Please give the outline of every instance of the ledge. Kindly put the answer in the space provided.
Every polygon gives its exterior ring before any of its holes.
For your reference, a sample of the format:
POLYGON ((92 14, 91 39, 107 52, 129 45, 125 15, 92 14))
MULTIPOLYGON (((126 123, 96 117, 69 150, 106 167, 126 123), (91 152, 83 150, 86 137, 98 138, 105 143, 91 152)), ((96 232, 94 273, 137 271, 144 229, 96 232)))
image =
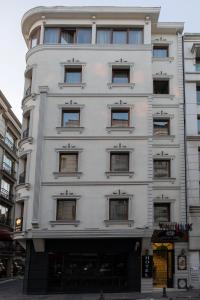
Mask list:
POLYGON ((76 87, 84 89, 86 85, 86 83, 80 83, 74 84, 62 83, 58 83, 58 85, 61 89, 65 87, 73 87, 71 88, 76 87))
POLYGON ((120 84, 110 83, 106 84, 108 85, 109 89, 116 88, 124 88, 122 87, 126 88, 130 88, 133 89, 135 85, 135 83, 120 84))
POLYGON ((56 130, 58 134, 62 133, 63 132, 77 132, 82 133, 84 129, 84 127, 56 127, 56 130))
POLYGON ((32 99, 34 102, 36 99, 37 94, 36 93, 32 93, 28 95, 24 97, 23 96, 22 103, 22 107, 25 103, 25 102, 29 100, 30 99, 32 99))
POLYGON ((154 176, 153 181, 156 182, 154 181, 159 182, 170 182, 175 183, 173 182, 177 179, 172 177, 166 178, 155 178, 154 176))
POLYGON ((134 220, 104 220, 104 224, 105 222, 106 227, 108 227, 112 225, 126 225, 130 227, 132 227, 134 223, 134 220))
POLYGON ((21 184, 17 184, 16 186, 16 190, 18 190, 24 188, 27 190, 30 190, 31 184, 29 183, 25 183, 21 184))
POLYGON ((171 63, 174 59, 174 57, 164 57, 166 58, 153 57, 152 59, 153 63, 154 61, 169 62, 171 63))
POLYGON ((167 94, 153 94, 152 97, 155 98, 161 98, 173 100, 175 97, 175 95, 167 94))
POLYGON ((200 141, 200 135, 195 135, 191 136, 187 136, 186 139, 188 141, 200 141))
POLYGON ((33 142, 33 137, 29 137, 21 139, 19 143, 19 147, 26 143, 32 144, 33 142))
POLYGON ((57 225, 72 225, 76 227, 80 224, 80 221, 78 220, 70 221, 62 220, 64 221, 60 220, 61 221, 57 220, 55 221, 51 221, 49 222, 52 227, 56 226, 57 225))
POLYGON ((135 172, 114 172, 109 171, 105 172, 105 173, 108 179, 110 176, 127 176, 131 178, 133 177, 134 173, 135 172))
POLYGON ((172 142, 175 138, 175 135, 153 135, 153 139, 160 140, 172 140, 172 142))
POLYGON ((81 178, 82 172, 53 172, 54 178, 56 179, 60 177, 77 177, 79 180, 80 176, 81 178))
POLYGON ((116 132, 121 131, 125 132, 128 131, 130 133, 132 133, 135 128, 136 127, 106 127, 106 129, 108 132, 109 133, 113 131, 118 131, 116 132))

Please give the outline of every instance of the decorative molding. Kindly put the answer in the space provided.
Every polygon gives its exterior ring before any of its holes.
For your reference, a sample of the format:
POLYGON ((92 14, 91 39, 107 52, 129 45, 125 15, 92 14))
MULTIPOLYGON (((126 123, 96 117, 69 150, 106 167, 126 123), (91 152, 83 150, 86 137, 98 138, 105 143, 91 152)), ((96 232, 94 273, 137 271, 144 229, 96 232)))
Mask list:
POLYGON ((65 87, 78 87, 84 89, 86 85, 86 83, 73 83, 75 84, 71 83, 67 83, 61 82, 59 83, 58 84, 58 85, 61 89, 65 87))
POLYGON ((107 228, 108 227, 114 225, 120 225, 118 226, 122 225, 125 225, 129 227, 132 227, 134 224, 134 220, 104 220, 104 222, 107 228))
POLYGON ((130 68, 134 66, 134 63, 132 62, 130 62, 122 58, 121 58, 117 60, 113 61, 115 62, 110 62, 107 64, 111 67, 116 66, 125 66, 130 67, 130 68))
POLYGON ((50 225, 53 227, 60 225, 71 225, 77 227, 80 223, 80 221, 78 220, 67 221, 65 220, 58 220, 54 221, 49 221, 50 225))
POLYGON ((165 112, 162 110, 153 114, 153 118, 160 118, 158 119, 162 118, 166 118, 173 119, 174 118, 174 114, 170 114, 166 112, 165 112))
POLYGON ((163 57, 165 58, 159 57, 152 57, 152 61, 154 62, 158 61, 163 62, 170 62, 171 64, 172 60, 173 62, 175 58, 173 57, 163 57))
POLYGON ((63 132, 77 132, 82 133, 84 129, 84 127, 56 127, 56 130, 58 134, 62 133, 63 132))
MULTIPOLYGON (((162 98, 167 99, 174 100, 175 96, 176 95, 166 94, 153 94, 153 97, 154 99, 159 98, 164 99, 162 98)), ((163 107, 164 108, 164 106, 163 106, 160 104, 159 103, 159 107, 163 107)), ((153 107, 156 107, 156 104, 154 104, 153 107)))
POLYGON ((154 80, 156 78, 157 79, 161 78, 162 79, 172 79, 173 77, 173 75, 169 75, 165 72, 162 71, 158 72, 154 74, 153 75, 154 80))
POLYGON ((116 127, 109 126, 111 127, 106 127, 107 132, 109 133, 113 131, 119 132, 120 131, 126 132, 129 131, 127 132, 132 133, 135 128, 136 127, 118 127, 114 126, 116 127))
POLYGON ((66 144, 68 145, 63 145, 62 148, 58 148, 54 149, 57 151, 55 152, 68 151, 74 151, 79 152, 83 150, 83 148, 78 148, 74 145, 73 145, 70 143, 66 144))
POLYGON ((134 173, 133 171, 127 171, 123 172, 121 171, 117 172, 111 171, 106 171, 105 173, 108 179, 109 178, 112 176, 127 176, 131 178, 133 177, 134 173))
POLYGON ((57 182, 53 181, 43 182, 40 184, 43 186, 55 186, 60 187, 65 186, 63 187, 70 186, 68 187, 77 186, 117 186, 128 186, 133 185, 133 186, 137 185, 146 186, 152 183, 152 179, 151 181, 71 181, 57 182))
POLYGON ((54 195, 51 197, 55 200, 60 199, 58 198, 67 199, 72 199, 72 198, 77 200, 80 199, 81 196, 77 194, 75 194, 67 189, 66 190, 65 192, 60 192, 62 193, 54 195))
POLYGON ((72 136, 68 137, 64 136, 44 136, 44 140, 57 140, 61 141, 61 140, 65 141, 74 140, 118 140, 125 140, 123 141, 130 140, 147 140, 153 137, 151 136, 108 136, 104 135, 106 136, 72 136))
POLYGON ((48 93, 48 98, 52 97, 53 98, 54 98, 56 102, 58 100, 55 98, 84 98, 82 97, 89 99, 93 100, 94 97, 99 98, 114 98, 112 97, 120 98, 131 97, 129 98, 136 99, 136 101, 138 97, 152 97, 152 93, 119 93, 112 93, 108 92, 104 93, 85 93, 79 92, 81 93, 48 93))
POLYGON ((125 192, 119 189, 110 194, 105 195, 105 197, 110 199, 110 198, 114 199, 112 198, 125 198, 123 197, 128 198, 133 198, 133 194, 128 194, 125 192))
POLYGON ((83 173, 81 172, 53 172, 54 178, 57 179, 60 177, 75 177, 79 179, 80 179, 80 178, 83 173))
POLYGON ((49 87, 47 86, 39 86, 38 89, 39 89, 39 93, 48 93, 49 89, 49 87))
POLYGON ((108 148, 105 150, 109 152, 112 151, 117 151, 115 150, 119 151, 123 151, 124 150, 128 152, 128 151, 132 151, 135 149, 133 148, 127 148, 127 146, 122 144, 120 141, 116 146, 115 144, 112 148, 108 148))
POLYGON ((173 202, 177 200, 173 199, 169 198, 171 197, 166 196, 163 194, 160 196, 154 197, 153 200, 155 202, 160 202, 158 203, 167 202, 173 202))
POLYGON ((118 88, 124 87, 125 88, 129 88, 133 89, 135 87, 135 83, 130 83, 124 84, 126 83, 123 84, 111 83, 106 84, 108 85, 109 89, 115 88, 119 87, 118 88))
POLYGON ((109 109, 116 108, 134 108, 134 105, 132 104, 128 104, 128 103, 123 101, 123 100, 120 99, 119 101, 112 104, 108 104, 107 106, 109 109))
POLYGON ((176 157, 173 155, 168 155, 170 154, 163 152, 165 151, 162 151, 158 153, 153 155, 153 158, 156 159, 170 159, 172 160, 176 157))
POLYGON ((160 37, 152 40, 152 44, 165 44, 170 45, 174 43, 172 41, 168 41, 167 39, 162 37, 161 35, 160 37))
POLYGON ((68 109, 77 108, 81 109, 84 108, 85 105, 83 104, 79 104, 71 99, 71 101, 70 99, 67 103, 67 101, 63 104, 59 104, 58 107, 60 109, 65 109, 70 108, 68 109))
POLYGON ((31 136, 24 138, 20 140, 18 145, 20 146, 18 147, 22 147, 25 143, 32 144, 33 144, 33 137, 29 137, 31 136))
POLYGON ((79 61, 81 60, 75 59, 74 57, 70 59, 69 58, 66 62, 62 62, 59 64, 66 66, 74 65, 73 66, 75 65, 76 66, 84 66, 87 64, 84 62, 79 61))

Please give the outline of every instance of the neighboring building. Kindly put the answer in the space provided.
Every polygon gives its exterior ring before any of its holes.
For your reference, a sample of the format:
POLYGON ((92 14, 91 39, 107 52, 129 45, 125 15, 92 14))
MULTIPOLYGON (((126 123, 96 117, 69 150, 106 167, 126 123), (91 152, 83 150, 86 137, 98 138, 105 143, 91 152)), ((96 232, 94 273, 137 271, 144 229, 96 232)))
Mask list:
POLYGON ((18 260, 15 256, 16 243, 12 241, 12 235, 14 224, 14 201, 15 187, 17 178, 18 164, 18 156, 17 151, 18 147, 18 143, 21 137, 21 125, 19 121, 13 112, 10 104, 0 90, 0 278, 10 277, 17 272, 18 264, 19 264, 18 260))
POLYGON ((184 142, 184 111, 182 49, 182 39, 183 23, 158 23, 160 8, 120 7, 38 7, 27 11, 22 20, 22 31, 29 50, 26 57, 27 63, 25 74, 25 90, 23 102, 23 138, 21 142, 18 194, 16 206, 16 215, 19 225, 15 237, 27 250, 27 260, 24 283, 24 291, 29 293, 105 291, 151 291, 153 287, 174 287, 185 288, 188 283, 188 274, 187 265, 181 269, 187 250, 187 229, 178 223, 186 224, 184 142), (153 266, 153 279, 151 272, 153 266))
POLYGON ((187 154, 186 158, 187 174, 187 184, 188 216, 189 222, 193 224, 193 229, 190 234, 189 242, 190 264, 190 282, 193 287, 199 288, 200 284, 200 34, 190 33, 186 33, 184 36, 184 50, 185 72, 185 99, 186 103, 185 107, 186 115, 186 143, 187 154))

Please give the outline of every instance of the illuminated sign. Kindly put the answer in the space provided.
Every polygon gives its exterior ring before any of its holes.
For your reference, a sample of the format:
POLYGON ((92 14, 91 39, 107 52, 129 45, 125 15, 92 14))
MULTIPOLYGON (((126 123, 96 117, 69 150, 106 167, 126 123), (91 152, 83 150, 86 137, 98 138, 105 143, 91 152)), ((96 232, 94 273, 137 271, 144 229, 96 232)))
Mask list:
POLYGON ((22 229, 23 219, 21 218, 17 218, 15 221, 15 231, 18 232, 22 231, 22 229))

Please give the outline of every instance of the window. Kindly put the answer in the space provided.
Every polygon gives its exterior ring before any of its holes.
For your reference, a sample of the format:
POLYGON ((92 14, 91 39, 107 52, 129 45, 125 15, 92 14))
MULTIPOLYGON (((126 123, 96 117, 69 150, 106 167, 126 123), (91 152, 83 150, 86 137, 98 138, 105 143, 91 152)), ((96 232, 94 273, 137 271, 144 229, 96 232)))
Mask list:
POLYGON ((80 110, 66 110, 68 111, 63 110, 62 113, 62 126, 65 127, 79 127, 80 125, 80 110))
POLYGON ((154 80, 153 81, 153 93, 156 94, 169 94, 169 80, 162 80, 156 79, 154 80))
POLYGON ((4 153, 3 160, 3 171, 4 169, 7 173, 11 174, 12 172, 12 164, 13 164, 11 159, 5 154, 4 153))
POLYGON ((22 133, 22 138, 24 139, 29 137, 29 133, 30 121, 30 110, 25 116, 24 114, 23 123, 23 127, 25 128, 22 133))
POLYGON ((200 59, 198 56, 196 59, 196 71, 199 72, 200 72, 200 59))
POLYGON ((111 172, 129 172, 129 152, 117 153, 111 152, 110 155, 110 168, 111 172))
POLYGON ((14 149, 14 142, 15 144, 14 138, 11 133, 7 131, 5 136, 5 140, 4 140, 6 145, 10 148, 13 149, 14 149))
POLYGON ((10 183, 9 183, 6 181, 2 179, 1 182, 1 194, 4 198, 9 199, 10 189, 10 183))
POLYGON ((114 127, 129 127, 129 117, 130 113, 129 110, 121 110, 113 109, 111 112, 111 126, 114 127))
POLYGON ((30 36, 30 48, 32 48, 36 46, 40 43, 40 28, 41 27, 37 28, 34 30, 32 32, 30 36))
POLYGON ((0 205, 0 224, 9 225, 9 218, 10 212, 8 207, 4 206, 1 204, 0 205))
POLYGON ((109 199, 109 220, 128 220, 128 203, 129 199, 109 199))
POLYGON ((76 219, 76 199, 69 199, 71 200, 65 199, 67 200, 62 199, 58 199, 57 202, 57 211, 56 220, 64 221, 72 221, 76 219))
POLYGON ((117 84, 126 84, 130 82, 130 68, 113 68, 112 71, 112 83, 117 84))
POLYGON ((169 178, 170 176, 170 160, 154 160, 154 177, 157 178, 169 178))
POLYGON ((168 46, 164 45, 163 47, 163 45, 155 46, 157 45, 153 46, 153 57, 158 58, 165 58, 169 56, 169 51, 168 46))
POLYGON ((72 68, 65 68, 65 75, 64 82, 70 84, 81 84, 82 80, 82 68, 80 67, 74 67, 72 68))
POLYGON ((198 116, 197 119, 198 133, 199 135, 200 133, 200 116, 198 116))
POLYGON ((142 44, 143 42, 143 28, 131 28, 133 29, 127 28, 123 28, 119 29, 115 28, 98 28, 97 31, 97 44, 142 44))
POLYGON ((153 122, 153 134, 157 136, 165 136, 170 134, 170 123, 169 119, 154 119, 153 122))
POLYGON ((200 85, 197 85, 196 88, 197 100, 197 104, 199 104, 200 106, 200 85))
POLYGON ((19 184, 25 184, 26 179, 26 175, 27 161, 27 155, 23 157, 22 157, 20 161, 21 167, 21 173, 19 175, 19 184))
POLYGON ((168 203, 154 203, 154 221, 155 223, 166 222, 170 222, 170 204, 168 203))
POLYGON ((59 44, 57 43, 66 44, 72 44, 76 43, 81 44, 89 44, 91 43, 91 39, 92 33, 91 28, 66 28, 46 27, 45 29, 44 40, 44 44, 59 44))
POLYGON ((60 153, 60 159, 59 172, 69 173, 73 173, 78 171, 78 153, 60 153))
POLYGON ((200 147, 198 147, 198 158, 199 168, 199 172, 200 170, 200 147))

